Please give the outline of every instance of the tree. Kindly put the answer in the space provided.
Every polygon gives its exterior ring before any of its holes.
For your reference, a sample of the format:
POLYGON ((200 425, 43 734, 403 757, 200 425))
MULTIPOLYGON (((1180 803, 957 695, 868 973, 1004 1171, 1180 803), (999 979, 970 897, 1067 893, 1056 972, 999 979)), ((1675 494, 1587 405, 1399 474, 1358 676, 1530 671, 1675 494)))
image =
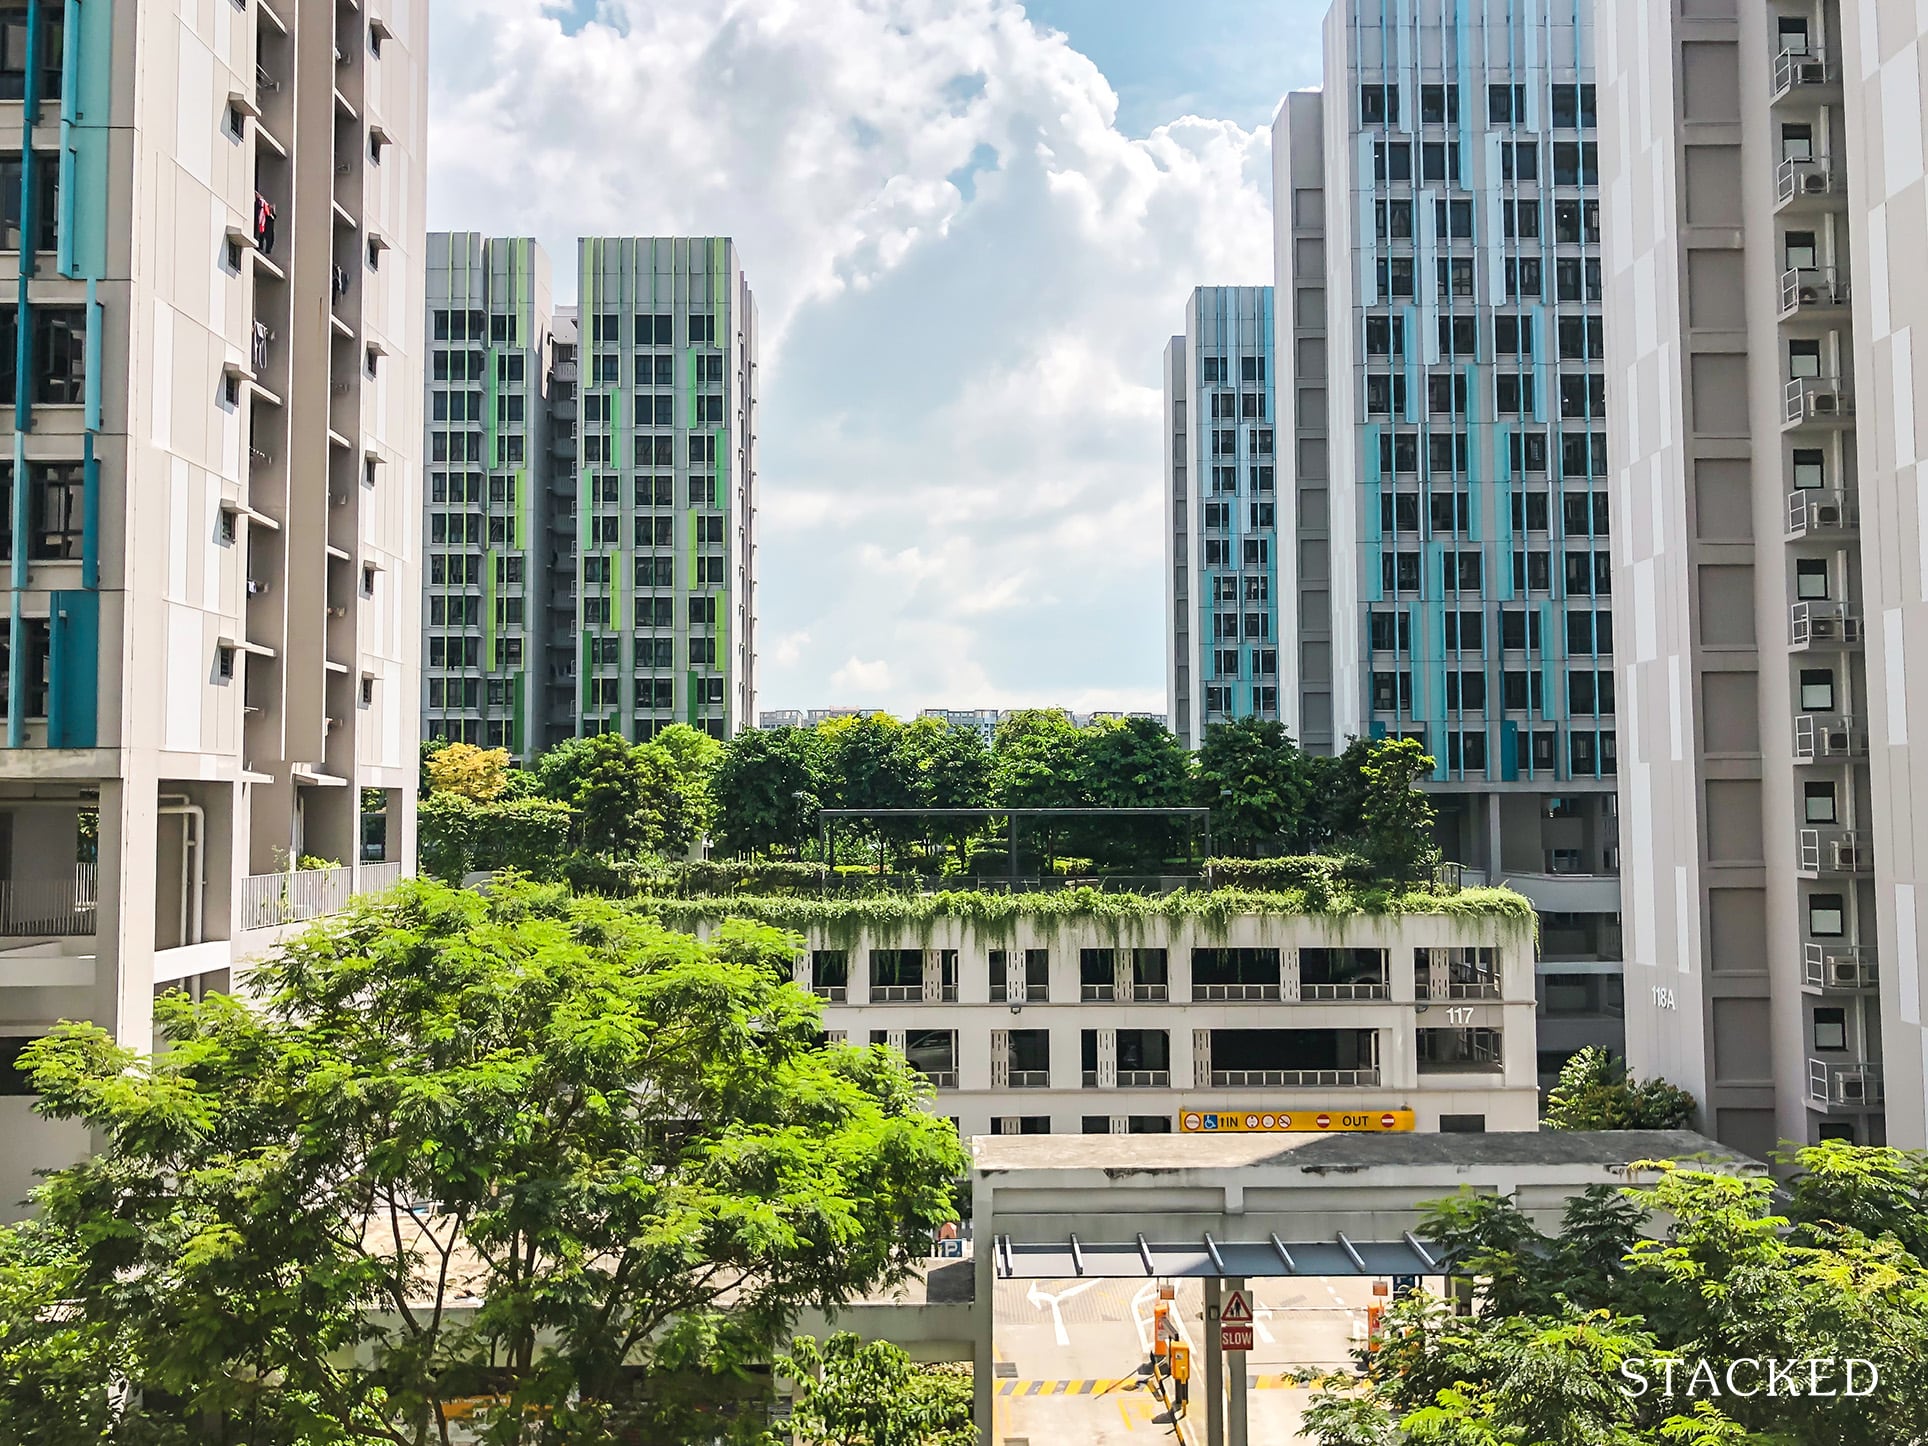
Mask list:
POLYGON ((1567 1059, 1549 1096, 1543 1124, 1551 1130, 1689 1129, 1694 1119, 1698 1105, 1691 1094, 1658 1077, 1637 1083, 1628 1073, 1624 1062, 1599 1046, 1586 1046, 1567 1059))
MULTIPOLYGON (((1077 785, 1078 732, 1068 716, 1059 709, 1028 709, 1005 714, 998 723, 994 737, 992 790, 996 806, 1019 808, 1077 807, 1083 802, 1077 785)), ((1047 859, 1055 857, 1056 831, 1047 826, 1037 827, 1034 836, 1047 859)), ((1021 847, 1027 834, 1021 827, 1018 832, 1021 847)))
POLYGON ((1429 878, 1440 855, 1433 834, 1437 815, 1428 797, 1416 787, 1419 778, 1432 772, 1436 764, 1413 739, 1383 739, 1369 744, 1358 767, 1360 794, 1356 825, 1358 850, 1382 877, 1400 882, 1416 883, 1429 878))
POLYGON ((714 834, 721 850, 739 857, 785 847, 798 853, 815 835, 816 815, 820 806, 815 758, 819 741, 813 730, 783 728, 740 732, 727 742, 710 782, 715 812, 714 834))
POLYGON ((537 775, 543 794, 569 804, 577 813, 584 843, 596 854, 627 859, 649 851, 680 855, 688 849, 692 837, 688 807, 663 755, 625 740, 619 734, 607 733, 567 741, 544 754, 538 765, 537 775))
POLYGON ((1649 1188, 1592 1191, 1568 1202, 1562 1236, 1546 1237, 1512 1201, 1462 1197, 1437 1204, 1421 1233, 1440 1242, 1450 1270, 1478 1281, 1483 1307, 1474 1317, 1452 1316, 1437 1300, 1415 1295, 1390 1307, 1374 1351, 1358 1353, 1363 1374, 1358 1390, 1327 1390, 1306 1417, 1322 1446, 1401 1446, 1408 1442, 1480 1443, 1484 1446, 1728 1446, 1862 1446, 1921 1441, 1928 1432, 1928 1267, 1905 1238, 1914 1221, 1905 1213, 1874 1233, 1799 1208, 1826 1200, 1829 1215, 1871 1219, 1921 1175, 1921 1158, 1831 1143, 1798 1152, 1790 1213, 1776 1215, 1777 1183, 1764 1177, 1664 1164, 1649 1188), (1761 1391, 1762 1361, 1834 1360, 1825 1400, 1761 1391), (1841 1361, 1850 1356, 1874 1363, 1880 1389, 1860 1397, 1841 1394, 1841 1361), (1704 1360, 1724 1387, 1720 1398, 1687 1396, 1685 1382, 1704 1360), (1725 1390, 1727 1366, 1743 1363, 1738 1395, 1725 1390), (1671 1396, 1661 1360, 1678 1360, 1671 1396))
POLYGON ((820 1346, 812 1337, 799 1337, 778 1368, 799 1386, 789 1425, 800 1446, 975 1446, 977 1435, 972 1422, 972 1386, 969 1371, 915 1365, 900 1347, 885 1341, 864 1342, 853 1333, 838 1332, 820 1346))
POLYGON ((509 755, 505 749, 482 749, 466 743, 452 743, 425 757, 423 766, 429 781, 431 794, 452 794, 478 802, 489 802, 500 796, 507 787, 509 755))
MULTIPOLYGON (((902 747, 911 769, 912 787, 917 806, 932 809, 979 809, 989 807, 993 759, 978 730, 935 718, 919 718, 903 726, 902 747)), ((924 832, 960 849, 969 836, 984 826, 965 819, 933 819, 924 832)))
MULTIPOLYGON (((897 1054, 824 1044, 818 1003, 788 978, 798 939, 764 926, 730 921, 707 942, 670 932, 632 905, 517 881, 480 894, 417 881, 367 901, 286 945, 254 977, 259 1000, 171 995, 156 1004, 165 1050, 125 1050, 94 1025, 64 1025, 25 1052, 43 1114, 91 1128, 99 1153, 50 1178, 37 1197, 46 1229, 71 1244, 53 1281, 63 1308, 0 1324, 10 1363, 80 1333, 92 1341, 93 1391, 119 1380, 120 1439, 288 1446, 445 1443, 449 1403, 481 1394, 497 1399, 487 1440, 545 1446, 717 1439, 716 1404, 747 1364, 772 1359, 804 1305, 833 1310, 861 1290, 903 1278, 952 1211, 952 1188, 966 1161, 950 1124, 925 1109, 928 1090, 897 1054), (173 1404, 141 1421, 142 1399, 173 1404)), ((19 1416, 61 1374, 0 1372, 0 1421, 19 1416)))
POLYGON ((724 744, 707 733, 684 723, 673 723, 664 728, 646 745, 661 753, 667 770, 685 800, 692 836, 699 839, 711 832, 715 826, 714 805, 710 787, 713 774, 723 754, 724 744))
POLYGON ((1309 785, 1307 761, 1281 722, 1249 717, 1209 727, 1197 758, 1196 792, 1200 803, 1212 810, 1213 850, 1227 857, 1259 858, 1307 851, 1316 842, 1307 836, 1315 795, 1309 785))
MULTIPOLYGON (((1160 720, 1137 717, 1120 720, 1105 720, 1079 732, 1075 756, 1075 782, 1084 806, 1111 808, 1170 808, 1190 806, 1194 792, 1191 755, 1160 720)), ((1185 834, 1180 819, 1131 820, 1093 820, 1087 828, 1076 831, 1082 845, 1098 862, 1154 869, 1173 852, 1185 834)))
MULTIPOLYGON (((819 759, 822 782, 820 792, 831 801, 831 806, 844 809, 909 809, 918 805, 914 761, 904 743, 902 724, 889 714, 879 712, 829 720, 818 729, 823 744, 819 759)), ((872 834, 878 841, 878 866, 880 873, 886 865, 886 841, 914 838, 922 825, 906 821, 864 820, 857 825, 858 832, 872 834)))
POLYGON ((512 869, 538 877, 546 877, 567 853, 575 814, 569 805, 550 799, 506 797, 481 805, 457 794, 436 794, 422 801, 418 810, 418 843, 421 866, 428 873, 458 884, 470 873, 512 869))

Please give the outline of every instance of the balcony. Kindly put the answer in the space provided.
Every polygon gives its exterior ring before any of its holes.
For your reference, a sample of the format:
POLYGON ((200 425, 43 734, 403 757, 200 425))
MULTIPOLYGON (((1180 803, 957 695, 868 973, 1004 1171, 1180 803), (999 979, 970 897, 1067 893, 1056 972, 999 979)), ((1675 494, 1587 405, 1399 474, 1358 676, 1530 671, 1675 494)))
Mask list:
POLYGON ((1871 839, 1865 832, 1839 827, 1811 827, 1798 830, 1797 871, 1805 878, 1840 875, 1851 876, 1872 873, 1874 860, 1871 839))
POLYGON ((1790 608, 1790 647, 1797 650, 1854 648, 1862 643, 1862 626, 1856 605, 1844 602, 1814 601, 1794 603, 1790 608))
POLYGON ((240 931, 256 930, 312 921, 344 910, 351 898, 383 892, 406 876, 401 863, 377 863, 246 876, 240 882, 235 901, 235 928, 240 931))
POLYGON ((1790 159, 1779 164, 1776 176, 1776 209, 1778 213, 1796 213, 1846 209, 1847 181, 1845 165, 1825 156, 1805 159, 1790 159))
POLYGON ((1855 411, 1854 398, 1845 378, 1824 376, 1792 377, 1784 387, 1783 430, 1806 426, 1838 428, 1852 425, 1855 411))
POLYGON ((1808 1062, 1808 1102, 1811 1107, 1860 1109, 1880 1106, 1885 1098, 1880 1064, 1865 1062, 1832 1063, 1811 1058, 1808 1062))
POLYGON ((1876 952, 1873 947, 1804 941, 1803 946, 1803 983, 1806 988, 1818 991, 1855 991, 1874 990, 1878 985, 1876 952))
POLYGON ((1832 713, 1802 713, 1795 716, 1794 750, 1797 760, 1811 763, 1832 762, 1868 757, 1869 735, 1865 722, 1851 715, 1832 713))
POLYGON ((1361 1069, 1321 1069, 1297 1070, 1251 1069, 1213 1070, 1210 1074, 1211 1087, 1236 1089, 1247 1088, 1331 1088, 1378 1087, 1381 1073, 1375 1068, 1361 1069))
POLYGON ((72 880, 0 881, 0 936, 8 939, 82 937, 96 934, 97 865, 76 863, 72 880))
POLYGON ((1844 271, 1830 267, 1791 269, 1783 273, 1781 280, 1780 313, 1783 321, 1797 316, 1838 311, 1849 304, 1850 294, 1849 279, 1844 271))
POLYGON ((1838 65, 1817 49, 1803 52, 1782 52, 1773 57, 1771 103, 1791 102, 1796 104, 1821 105, 1840 101, 1842 97, 1842 81, 1838 65))
POLYGON ((1797 489, 1788 495, 1786 537, 1790 540, 1823 537, 1847 537, 1859 531, 1858 494, 1845 490, 1797 489))

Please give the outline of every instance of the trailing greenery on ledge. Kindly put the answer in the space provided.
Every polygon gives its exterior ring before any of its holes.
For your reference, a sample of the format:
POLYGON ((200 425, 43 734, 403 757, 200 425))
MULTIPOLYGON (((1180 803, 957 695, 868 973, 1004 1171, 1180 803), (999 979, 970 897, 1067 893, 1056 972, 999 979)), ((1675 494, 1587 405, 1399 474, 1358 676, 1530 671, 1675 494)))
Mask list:
POLYGON ((1431 915, 1470 921, 1503 920, 1518 929, 1532 931, 1536 919, 1528 900, 1510 890, 1486 887, 1441 894, 1430 890, 1345 886, 1336 881, 1328 887, 1255 891, 1227 888, 1150 895, 1083 888, 1031 893, 951 892, 830 896, 733 894, 694 898, 643 897, 635 902, 674 929, 689 929, 742 917, 841 940, 868 931, 932 930, 942 921, 965 920, 983 932, 1009 932, 1021 921, 1055 928, 1074 923, 1099 922, 1128 931, 1155 921, 1192 922, 1218 929, 1243 916, 1354 918, 1376 916, 1431 915))

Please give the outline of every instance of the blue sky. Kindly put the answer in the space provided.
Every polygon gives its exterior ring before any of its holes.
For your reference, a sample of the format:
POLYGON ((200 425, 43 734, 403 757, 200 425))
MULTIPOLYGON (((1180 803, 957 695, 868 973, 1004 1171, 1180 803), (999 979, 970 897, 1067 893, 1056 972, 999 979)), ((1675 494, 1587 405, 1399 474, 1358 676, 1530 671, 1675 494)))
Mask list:
POLYGON ((1270 281, 1268 122, 1283 91, 1316 81, 1322 4, 1283 0, 433 0, 430 226, 538 236, 553 257, 561 299, 573 298, 573 239, 578 233, 727 234, 737 239, 762 320, 758 616, 759 705, 1160 707, 1164 690, 1159 358, 1192 286, 1270 281))

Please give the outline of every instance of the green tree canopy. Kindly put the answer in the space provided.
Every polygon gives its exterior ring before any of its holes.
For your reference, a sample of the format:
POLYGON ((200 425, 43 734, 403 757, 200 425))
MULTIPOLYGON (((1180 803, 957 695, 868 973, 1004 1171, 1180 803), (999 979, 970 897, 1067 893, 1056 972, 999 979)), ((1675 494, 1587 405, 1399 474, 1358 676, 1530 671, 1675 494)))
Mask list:
MULTIPOLYGON (((1136 717, 1102 721, 1079 733, 1075 755, 1075 782, 1083 806, 1112 808, 1171 808, 1192 806, 1194 790, 1191 755, 1160 720, 1136 717)), ((1185 842, 1187 827, 1182 819, 1148 819, 1140 821, 1101 820, 1075 832, 1080 848, 1100 863, 1138 867, 1151 871, 1185 842)))
POLYGON ((976 1446, 978 1438, 972 1422, 972 1384, 968 1368, 920 1367, 899 1347, 887 1341, 864 1342, 853 1333, 839 1332, 820 1344, 810 1337, 799 1337, 779 1368, 799 1385, 790 1424, 799 1446, 976 1446))
MULTIPOLYGON (((822 795, 829 801, 826 806, 844 809, 907 809, 920 805, 915 759, 905 742, 905 726, 887 713, 877 712, 829 720, 820 727, 821 747, 818 757, 822 795)), ((907 822, 865 821, 843 826, 839 832, 878 840, 880 869, 885 865, 884 842, 917 837, 922 825, 907 822)))
POLYGON ((714 1440, 732 1372, 776 1354, 803 1306, 834 1309, 860 1289, 901 1277, 952 1210, 953 1181, 967 1164, 951 1126, 924 1108, 926 1088, 898 1055, 823 1044, 817 1001, 789 981, 797 938, 759 925, 728 923, 708 943, 669 931, 631 906, 512 880, 483 895, 417 882, 352 909, 281 949, 254 978, 263 1003, 170 995, 156 1006, 165 1051, 123 1050, 95 1026, 65 1025, 26 1052, 44 1115, 86 1123, 100 1150, 41 1189, 42 1226, 1 1238, 0 1358, 0 1424, 61 1393, 64 1435, 30 1434, 39 1446, 76 1446, 104 1412, 119 1441, 329 1446, 440 1441, 451 1401, 496 1397, 491 1439, 547 1446, 714 1440))
POLYGON ((1325 840, 1311 837, 1317 806, 1310 765, 1281 722, 1251 717, 1209 727, 1197 757, 1196 793, 1201 804, 1212 809, 1213 851, 1229 857, 1260 858, 1309 852, 1325 840))
POLYGON ((1623 1061, 1599 1046, 1586 1046, 1567 1058, 1549 1095, 1543 1124, 1554 1130, 1674 1129, 1690 1127, 1697 1111, 1693 1095, 1659 1078, 1636 1082, 1629 1074, 1623 1061))
POLYGON ((692 842, 691 813, 666 755, 646 745, 633 745, 617 734, 605 733, 567 741, 548 751, 539 761, 537 775, 543 795, 566 803, 576 810, 584 845, 593 853, 620 858, 631 858, 650 851, 680 856, 692 842))
POLYGON ((715 839, 721 849, 738 857, 781 848, 799 851, 815 837, 820 785, 815 756, 820 742, 812 729, 744 730, 726 743, 710 782, 716 812, 715 839))
POLYGON ((659 752, 688 809, 691 836, 700 838, 715 828, 715 808, 710 783, 724 750, 723 743, 709 734, 686 723, 673 723, 659 731, 646 746, 659 752))

